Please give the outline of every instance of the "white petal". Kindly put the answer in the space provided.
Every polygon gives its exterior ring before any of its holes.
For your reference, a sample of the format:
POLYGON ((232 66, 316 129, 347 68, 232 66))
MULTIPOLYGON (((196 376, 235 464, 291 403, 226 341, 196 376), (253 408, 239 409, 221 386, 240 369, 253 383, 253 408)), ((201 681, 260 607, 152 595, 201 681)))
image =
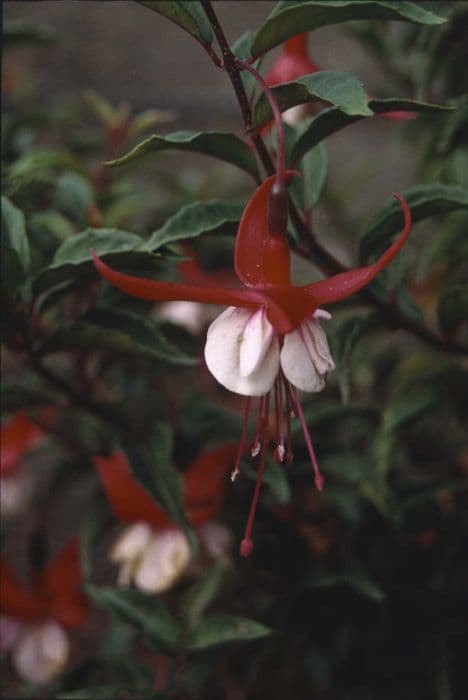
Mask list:
POLYGON ((15 647, 13 654, 13 663, 19 675, 32 683, 37 684, 47 683, 62 671, 68 659, 70 647, 68 638, 62 627, 52 620, 27 630, 15 647))
POLYGON ((271 390, 279 370, 279 343, 276 335, 266 319, 262 310, 253 312, 235 307, 229 307, 209 326, 205 351, 205 360, 208 368, 218 382, 230 390, 246 396, 263 396, 271 390))
POLYGON ((295 386, 304 391, 315 392, 323 390, 328 373, 333 370, 335 366, 330 354, 328 343, 324 332, 317 321, 312 318, 303 322, 299 328, 291 333, 285 335, 281 355, 281 367, 287 379, 295 386))
POLYGON ((113 546, 110 553, 110 558, 112 562, 126 563, 139 558, 148 546, 154 534, 152 528, 147 524, 143 522, 138 522, 125 529, 113 546))
POLYGON ((242 341, 240 345, 239 359, 240 373, 242 377, 248 377, 254 373, 260 366, 264 359, 270 347, 274 337, 274 329, 267 319, 263 309, 260 309, 251 315, 244 328, 242 341))
POLYGON ((191 555, 189 543, 185 535, 180 530, 170 529, 155 535, 150 545, 145 552, 134 575, 135 585, 141 590, 148 593, 159 593, 169 589, 186 569, 191 555))

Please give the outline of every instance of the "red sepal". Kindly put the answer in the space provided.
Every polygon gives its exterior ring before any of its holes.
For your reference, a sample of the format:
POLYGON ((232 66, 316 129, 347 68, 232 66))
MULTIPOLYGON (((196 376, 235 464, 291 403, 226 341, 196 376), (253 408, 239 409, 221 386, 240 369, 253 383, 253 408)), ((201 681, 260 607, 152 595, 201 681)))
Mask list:
POLYGON ((19 465, 23 457, 43 436, 43 432, 26 414, 18 413, 5 424, 1 428, 0 474, 4 475, 13 472, 19 465))
POLYGON ((49 619, 53 619, 69 627, 77 626, 84 622, 88 614, 88 607, 86 599, 80 588, 81 584, 81 572, 79 562, 79 551, 77 539, 75 537, 57 556, 48 563, 44 570, 35 576, 29 591, 24 588, 16 578, 12 570, 5 561, 1 560, 0 601, 0 608, 2 612, 18 620, 33 622, 49 619))
POLYGON ((231 443, 203 452, 190 466, 185 473, 185 499, 187 514, 193 526, 198 527, 216 516, 223 503, 227 484, 226 473, 231 468, 236 456, 238 448, 237 443, 231 443))
POLYGON ((195 301, 214 304, 247 308, 257 308, 263 305, 264 299, 261 294, 257 294, 252 290, 224 288, 216 283, 187 285, 169 282, 156 281, 137 277, 118 272, 108 266, 91 251, 95 267, 99 274, 110 283, 122 291, 132 296, 153 301, 195 301))
POLYGON ((127 459, 123 453, 118 452, 106 457, 94 457, 93 462, 97 470, 113 511, 117 518, 124 522, 132 523, 140 521, 146 522, 156 529, 170 526, 171 522, 162 509, 156 505, 144 488, 133 478, 127 459))
POLYGON ((411 215, 408 203, 399 195, 393 192, 393 196, 401 203, 404 216, 404 228, 397 239, 376 262, 370 265, 345 272, 301 288, 310 295, 311 305, 314 309, 321 305, 339 301, 355 293, 367 285, 393 260, 404 244, 409 234, 411 226, 411 215))
MULTIPOLYGON (((236 238, 234 260, 236 273, 241 281, 246 285, 252 287, 265 287, 271 284, 290 284, 290 256, 288 243, 285 237, 270 235, 268 228, 268 201, 271 190, 276 180, 275 175, 266 179, 256 191, 249 201, 243 213, 239 226, 236 238)), ((286 183, 296 171, 285 171, 286 183)))

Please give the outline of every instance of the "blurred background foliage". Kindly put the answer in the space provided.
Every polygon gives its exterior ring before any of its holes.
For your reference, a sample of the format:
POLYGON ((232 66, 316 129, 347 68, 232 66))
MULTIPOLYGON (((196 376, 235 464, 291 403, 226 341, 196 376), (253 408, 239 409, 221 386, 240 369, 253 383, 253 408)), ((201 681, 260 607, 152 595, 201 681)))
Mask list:
MULTIPOLYGON (((357 296, 338 305, 328 327, 336 368, 322 394, 304 397, 304 410, 327 482, 323 494, 315 492, 306 450, 296 427, 294 464, 285 471, 270 461, 256 525, 256 550, 249 560, 239 560, 235 546, 220 557, 198 559, 196 567, 160 596, 116 586, 116 569, 107 558, 117 526, 93 464, 93 457, 124 448, 136 477, 153 473, 150 493, 174 520, 181 507, 181 474, 205 449, 239 439, 243 402, 216 385, 201 361, 207 316, 195 332, 165 317, 158 305, 131 299, 99 281, 89 258, 90 246, 119 270, 172 280, 185 253, 179 242, 189 238, 203 268, 224 272, 231 267, 233 239, 242 209, 256 186, 251 177, 260 166, 245 143, 229 82, 192 38, 141 3, 120 3, 113 19, 106 3, 9 3, 5 6, 3 74, 2 183, 3 425, 19 413, 28 415, 47 437, 21 460, 33 484, 29 500, 2 528, 3 553, 24 579, 78 531, 85 588, 92 607, 88 621, 73 633, 71 659, 66 670, 48 686, 49 697, 62 698, 268 698, 462 700, 468 691, 465 656, 468 577, 467 310, 468 143, 467 2, 400 3, 445 19, 438 23, 362 19, 320 28, 309 34, 309 51, 323 69, 347 70, 359 77, 375 100, 399 98, 448 107, 420 109, 413 120, 392 121, 370 116, 331 135, 303 157, 304 190, 292 193, 296 205, 310 208, 315 235, 321 246, 346 264, 378 255, 399 227, 387 198, 392 189, 408 197, 416 222, 406 249, 372 288, 371 297, 357 296), (220 143, 180 134, 182 129, 234 131, 233 143, 222 139, 223 160, 213 159, 220 143), (147 155, 110 168, 102 162, 120 158, 153 133, 147 155), (121 36, 125 25, 126 48, 114 39, 121 36)), ((240 538, 255 477, 253 461, 244 460, 243 478, 227 489, 218 517, 236 543, 240 538)), ((264 23, 274 3, 220 2, 214 5, 230 41, 264 23)), ((291 228, 295 276, 300 282, 319 277, 321 259, 301 253, 301 242, 291 228)), ((23 684, 4 655, 4 697, 43 697, 44 689, 23 684)), ((292 145, 312 126, 314 117, 287 132, 292 145)), ((261 65, 263 72, 279 52, 274 48, 261 65)))

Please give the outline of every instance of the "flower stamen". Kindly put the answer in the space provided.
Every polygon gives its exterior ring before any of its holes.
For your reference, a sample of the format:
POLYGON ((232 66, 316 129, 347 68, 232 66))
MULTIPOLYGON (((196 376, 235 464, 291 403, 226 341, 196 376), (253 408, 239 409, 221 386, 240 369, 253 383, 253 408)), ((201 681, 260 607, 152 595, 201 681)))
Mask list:
POLYGON ((240 467, 240 461, 243 455, 244 451, 247 434, 249 419, 251 403, 251 398, 249 395, 246 399, 244 410, 244 414, 242 431, 237 454, 235 465, 231 473, 231 481, 233 482, 237 479, 241 472, 240 467))
POLYGON ((261 414, 259 411, 259 418, 264 425, 264 429, 261 434, 261 454, 255 487, 245 531, 244 537, 240 545, 240 555, 244 557, 249 557, 253 550, 253 542, 251 536, 262 483, 268 448, 268 428, 269 414, 270 396, 261 397, 261 403, 263 410, 261 414))
POLYGON ((297 415, 299 418, 305 439, 311 461, 313 466, 315 478, 315 484, 318 491, 322 491, 324 484, 324 478, 319 468, 312 442, 307 426, 307 424, 302 409, 298 396, 297 391, 295 387, 290 386, 291 392, 292 394, 297 415))

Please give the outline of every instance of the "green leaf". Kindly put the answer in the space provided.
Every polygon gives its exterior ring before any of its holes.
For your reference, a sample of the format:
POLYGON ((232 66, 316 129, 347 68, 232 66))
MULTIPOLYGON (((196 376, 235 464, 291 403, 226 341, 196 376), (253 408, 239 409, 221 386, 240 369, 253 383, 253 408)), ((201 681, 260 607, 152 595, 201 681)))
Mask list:
POLYGON ((247 172, 255 178, 259 178, 258 169, 253 152, 245 142, 235 135, 227 132, 209 131, 181 131, 162 136, 154 134, 143 141, 122 157, 105 163, 111 167, 122 165, 133 161, 149 154, 170 150, 176 150, 196 152, 211 156, 227 162, 240 168, 247 172))
POLYGON ((139 356, 153 361, 158 364, 162 361, 177 365, 192 366, 198 364, 198 360, 186 354, 167 340, 160 330, 155 320, 110 307, 101 307, 87 313, 83 318, 69 326, 60 328, 41 346, 36 350, 39 354, 44 355, 68 350, 85 349, 112 352, 115 357, 121 354, 133 356, 139 356))
POLYGON ((25 220, 23 213, 11 203, 7 197, 2 196, 2 217, 1 240, 1 264, 2 284, 10 293, 14 294, 19 288, 25 280, 29 268, 30 260, 29 243, 26 235, 25 220))
POLYGON ((72 172, 65 172, 59 177, 57 181, 54 199, 54 207, 69 216, 83 226, 86 223, 88 210, 94 201, 94 195, 92 187, 87 179, 76 173, 72 172))
POLYGON ((164 510, 172 521, 184 529, 193 547, 197 547, 193 531, 185 513, 184 504, 184 485, 182 476, 171 462, 172 445, 172 434, 168 426, 162 423, 155 423, 152 433, 147 436, 145 443, 123 445, 128 457, 132 473, 138 481, 149 493, 164 510))
POLYGON ((116 229, 105 228, 95 229, 89 228, 63 242, 56 251, 52 264, 40 273, 33 283, 34 293, 38 294, 62 282, 70 281, 91 273, 94 270, 90 254, 91 249, 111 264, 118 264, 123 259, 137 262, 142 259, 148 259, 149 253, 135 251, 143 244, 143 239, 139 235, 116 229))
POLYGON ((211 603, 217 595, 221 587, 225 571, 221 564, 216 564, 209 569, 207 573, 194 584, 191 587, 184 596, 182 602, 180 609, 180 618, 190 627, 198 623, 205 610, 211 603))
POLYGON ((46 25, 32 24, 19 20, 10 20, 6 19, 3 23, 2 30, 2 41, 4 49, 22 44, 35 45, 51 44, 57 42, 57 35, 54 29, 46 25))
POLYGON ((219 235, 235 233, 242 215, 244 205, 224 200, 210 200, 203 202, 195 202, 181 208, 174 216, 170 217, 162 227, 154 232, 142 248, 154 252, 164 245, 183 239, 194 238, 206 233, 219 235))
POLYGON ((310 212, 317 203, 324 188, 328 171, 328 157, 324 143, 319 145, 304 156, 300 163, 296 166, 301 174, 301 177, 292 178, 289 190, 297 207, 302 211, 310 212))
MULTIPOLYGON (((296 105, 312 102, 328 102, 350 116, 373 116, 372 112, 368 106, 368 98, 361 81, 348 73, 340 71, 320 71, 309 75, 306 75, 293 81, 271 88, 280 110, 284 111, 296 105)), ((255 127, 260 127, 272 118, 272 111, 267 99, 263 93, 253 108, 253 123, 255 127)))
MULTIPOLYGON (((365 115, 353 115, 347 114, 338 108, 334 107, 322 111, 305 123, 291 149, 289 160, 290 164, 295 164, 311 149, 327 137, 350 125, 362 120, 365 115)), ((441 113, 453 109, 449 107, 405 99, 372 99, 367 103, 373 114, 367 114, 368 118, 378 114, 389 113, 393 111, 405 111, 427 113, 441 113)))
MULTIPOLYGON (((409 189, 402 193, 410 206, 413 224, 428 217, 461 209, 468 209, 468 191, 458 186, 441 184, 437 183, 417 186, 409 189)), ((396 201, 392 201, 383 207, 380 211, 370 222, 360 244, 360 260, 366 260, 370 257, 379 255, 387 245, 392 236, 402 228, 402 218, 401 207, 396 201)))
POLYGON ((296 34, 317 29, 324 26, 348 21, 374 19, 385 20, 395 20, 432 25, 437 25, 443 23, 445 19, 427 10, 413 2, 398 2, 367 0, 312 0, 298 1, 285 0, 277 3, 266 22, 256 33, 252 47, 252 55, 256 57, 268 51, 296 34))
POLYGON ((179 627, 161 600, 157 597, 148 595, 137 590, 121 589, 110 587, 97 587, 93 585, 88 585, 84 588, 95 604, 135 627, 160 650, 170 653, 176 650, 180 631, 179 627))
POLYGON ((343 403, 348 403, 350 398, 350 363, 352 354, 357 342, 365 332, 367 328, 367 319, 363 317, 353 316, 345 319, 339 324, 334 333, 333 356, 336 363, 338 379, 343 403))
POLYGON ((17 160, 7 171, 6 180, 9 192, 20 195, 27 193, 34 189, 53 186, 59 174, 65 171, 77 172, 85 178, 89 176, 86 168, 68 152, 50 148, 37 148, 28 151, 17 160))
POLYGON ((381 602, 385 599, 386 595, 378 585, 372 580, 364 569, 355 562, 352 562, 345 571, 338 573, 323 573, 315 574, 305 579, 304 586, 316 589, 325 589, 336 586, 343 585, 350 587, 358 593, 377 602, 381 602))
POLYGON ((190 650, 200 650, 215 646, 225 642, 253 640, 263 638, 271 634, 272 630, 268 627, 251 619, 230 615, 215 615, 214 614, 206 617, 193 629, 188 638, 187 647, 190 650))
POLYGON ((210 24, 201 6, 200 2, 193 0, 188 1, 186 0, 167 1, 163 0, 137 0, 140 4, 164 16, 187 32, 204 46, 212 44, 212 33, 210 24))
POLYGON ((439 300, 438 309, 438 318, 440 326, 444 332, 449 333, 455 331, 460 324, 467 321, 468 317, 468 286, 460 284, 446 291, 439 300))
POLYGON ((394 401, 390 405, 384 412, 383 417, 383 430, 388 433, 393 432, 407 426, 422 415, 435 408, 442 403, 442 398, 439 387, 435 385, 420 386, 416 394, 405 394, 394 401))

